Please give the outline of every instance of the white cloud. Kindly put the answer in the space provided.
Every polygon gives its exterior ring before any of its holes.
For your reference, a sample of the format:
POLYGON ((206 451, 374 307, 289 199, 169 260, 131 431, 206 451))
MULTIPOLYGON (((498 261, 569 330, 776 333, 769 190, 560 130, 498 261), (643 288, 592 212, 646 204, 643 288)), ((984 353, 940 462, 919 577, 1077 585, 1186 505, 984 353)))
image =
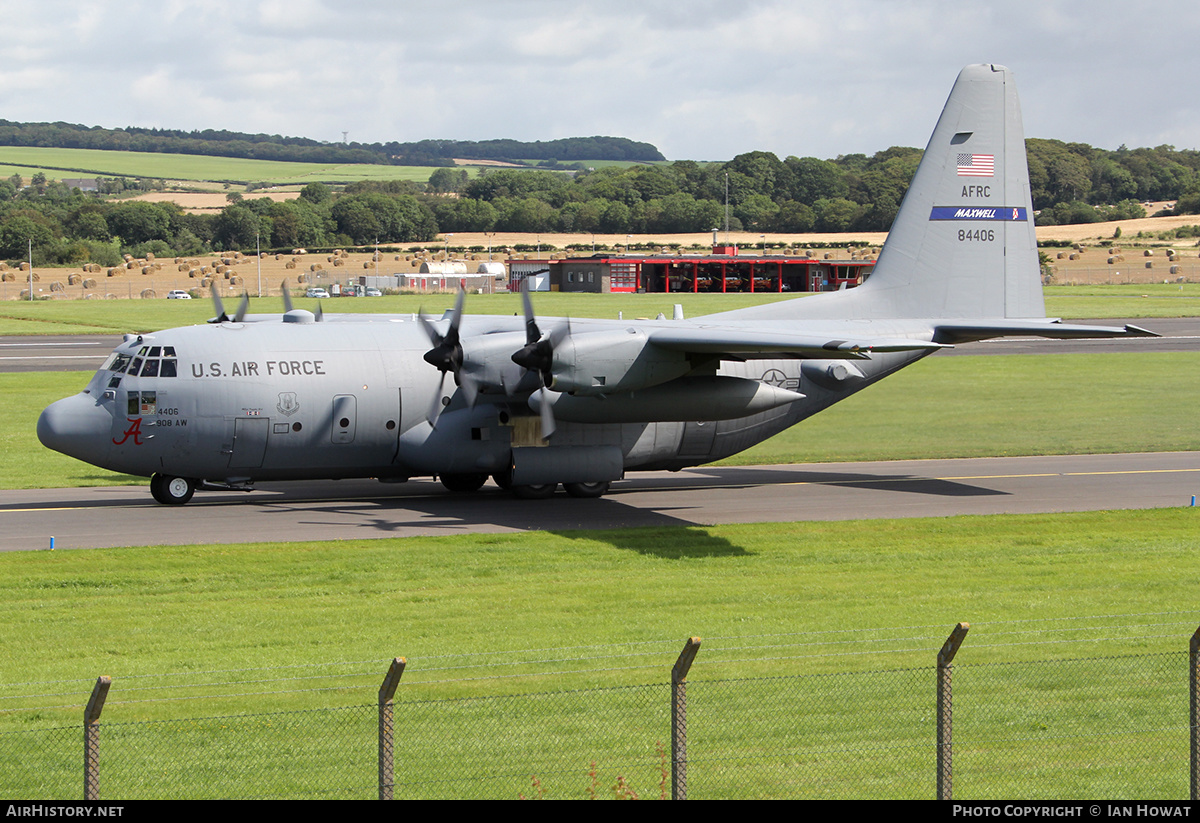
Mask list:
POLYGON ((6 119, 258 131, 336 140, 346 128, 359 141, 411 140, 429 137, 546 139, 599 133, 655 142, 672 158, 720 159, 753 149, 822 157, 924 144, 957 71, 966 63, 996 61, 1013 68, 1022 92, 1027 133, 1111 147, 1169 141, 1180 147, 1200 146, 1200 114, 1187 86, 1200 62, 1185 45, 1200 35, 1200 9, 1181 0, 1164 0, 1141 13, 1113 0, 1011 0, 1002 6, 935 0, 844 0, 838 4, 769 0, 676 2, 625 0, 574 8, 551 0, 447 0, 441 4, 371 0, 165 0, 101 0, 82 6, 54 0, 39 4, 0 0, 8 43, 0 72, 0 109, 6 119))

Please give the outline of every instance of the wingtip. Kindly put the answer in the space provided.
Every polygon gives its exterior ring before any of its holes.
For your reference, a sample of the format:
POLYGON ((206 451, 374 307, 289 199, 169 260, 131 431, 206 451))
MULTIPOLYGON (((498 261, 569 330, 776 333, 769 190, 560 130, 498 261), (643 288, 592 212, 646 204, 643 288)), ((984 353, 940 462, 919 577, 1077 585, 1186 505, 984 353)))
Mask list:
POLYGON ((1148 337, 1161 337, 1162 335, 1146 329, 1136 326, 1127 323, 1124 327, 1126 334, 1133 336, 1148 337))

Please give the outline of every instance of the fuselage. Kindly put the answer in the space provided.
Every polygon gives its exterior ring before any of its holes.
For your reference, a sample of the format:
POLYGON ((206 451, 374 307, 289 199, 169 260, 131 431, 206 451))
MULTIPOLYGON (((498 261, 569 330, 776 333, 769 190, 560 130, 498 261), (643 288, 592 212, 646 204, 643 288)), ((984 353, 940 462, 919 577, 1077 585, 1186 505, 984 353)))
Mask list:
MULTIPOLYGON (((472 407, 453 381, 421 359, 430 344, 419 324, 408 318, 320 323, 226 322, 127 337, 81 393, 48 407, 39 421, 38 435, 46 446, 113 471, 145 476, 160 474, 234 485, 261 480, 372 477, 393 481, 418 476, 482 473, 501 476, 517 471, 526 482, 578 481, 636 469, 674 469, 713 461, 750 447, 920 356, 911 353, 878 355, 869 360, 849 362, 784 359, 701 364, 698 373, 707 376, 668 382, 663 390, 611 397, 571 398, 552 438, 545 442, 527 391, 481 394, 472 407), (802 398, 738 417, 718 411, 720 388, 711 377, 749 380, 802 398), (430 407, 441 407, 431 423, 430 407)), ((463 322, 472 340, 494 341, 502 350, 522 333, 519 318, 474 316, 463 322)), ((612 321, 574 321, 573 334, 632 326, 612 321)))

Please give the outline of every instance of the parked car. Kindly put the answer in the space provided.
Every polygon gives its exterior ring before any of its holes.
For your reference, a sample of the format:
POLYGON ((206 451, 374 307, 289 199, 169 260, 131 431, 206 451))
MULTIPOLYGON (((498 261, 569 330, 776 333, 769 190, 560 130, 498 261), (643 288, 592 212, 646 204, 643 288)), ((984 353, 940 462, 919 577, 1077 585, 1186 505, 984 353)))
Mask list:
POLYGON ((368 287, 365 291, 365 296, 376 297, 382 296, 381 290, 372 287, 368 287))
POLYGON ((186 291, 176 289, 169 292, 166 299, 177 299, 188 300, 192 299, 190 294, 186 291))
POLYGON ((329 298, 330 294, 326 289, 318 287, 314 287, 312 288, 308 288, 306 292, 306 297, 311 298, 329 298))

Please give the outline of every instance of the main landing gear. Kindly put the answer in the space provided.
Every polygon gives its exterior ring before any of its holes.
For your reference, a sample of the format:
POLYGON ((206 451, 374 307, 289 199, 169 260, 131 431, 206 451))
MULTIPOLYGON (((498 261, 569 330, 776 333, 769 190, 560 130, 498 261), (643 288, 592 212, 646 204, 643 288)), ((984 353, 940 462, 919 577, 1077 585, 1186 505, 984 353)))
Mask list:
POLYGON ((157 502, 167 505, 184 505, 192 498, 196 488, 196 481, 192 479, 155 473, 151 478, 150 487, 152 495, 157 502))
MULTIPOLYGON (((553 496, 560 484, 550 483, 531 485, 513 485, 511 471, 493 473, 492 479, 495 484, 520 499, 546 499, 553 496)), ((485 474, 463 473, 457 474, 438 475, 441 482, 449 491, 461 493, 478 491, 488 479, 485 474)), ((605 481, 601 482, 565 483, 561 484, 569 496, 577 498, 599 498, 608 492, 611 483, 605 481)))

